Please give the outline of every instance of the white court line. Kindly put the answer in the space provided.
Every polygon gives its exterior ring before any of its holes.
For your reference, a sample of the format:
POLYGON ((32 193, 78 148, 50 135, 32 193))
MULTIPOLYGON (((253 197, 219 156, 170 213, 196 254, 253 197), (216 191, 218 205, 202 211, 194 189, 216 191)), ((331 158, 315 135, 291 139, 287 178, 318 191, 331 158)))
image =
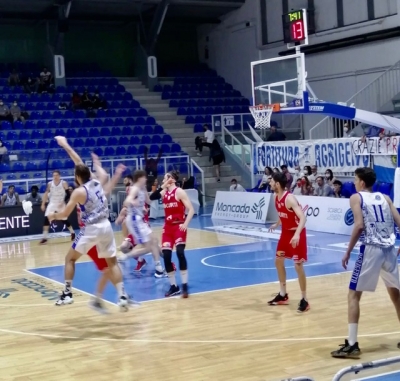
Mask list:
MULTIPOLYGON (((34 273, 26 269, 24 269, 24 271, 32 275, 46 280, 50 280, 51 282, 59 284, 63 286, 64 286, 64 284, 60 282, 50 278, 34 273)), ((89 293, 85 291, 79 289, 75 287, 73 287, 73 289, 80 293, 82 293, 92 297, 94 297, 94 294, 89 293)), ((117 306, 117 304, 104 299, 103 300, 103 301, 110 304, 114 306, 117 306)), ((62 309, 62 306, 61 307, 62 309)))
MULTIPOLYGON (((393 371, 380 374, 375 375, 362 378, 353 380, 354 381, 362 381, 376 378, 380 378, 388 375, 395 374, 399 374, 400 376, 400 372, 398 369, 397 371, 393 371)), ((370 370, 373 369, 377 369, 375 368, 366 368, 370 370)), ((381 381, 385 381, 384 379, 381 381)), ((399 378, 400 380, 400 377, 399 378)))

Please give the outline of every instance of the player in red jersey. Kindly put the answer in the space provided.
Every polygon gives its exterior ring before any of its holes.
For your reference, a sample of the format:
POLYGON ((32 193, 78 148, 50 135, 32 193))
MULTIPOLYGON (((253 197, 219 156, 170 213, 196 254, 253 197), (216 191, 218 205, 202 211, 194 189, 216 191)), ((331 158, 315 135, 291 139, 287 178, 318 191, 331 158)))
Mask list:
POLYGON ((303 264, 307 261, 307 244, 305 224, 306 218, 295 196, 286 191, 287 181, 285 174, 281 173, 273 174, 270 184, 271 189, 275 192, 275 206, 278 212, 279 220, 269 228, 272 231, 281 225, 281 235, 277 247, 275 264, 277 269, 280 285, 280 291, 273 300, 268 302, 269 305, 284 305, 288 304, 289 298, 286 289, 286 278, 285 259, 293 259, 298 276, 302 297, 298 307, 297 312, 302 313, 310 309, 306 294, 306 277, 303 264))
POLYGON ((182 282, 182 294, 183 298, 188 298, 188 280, 187 261, 184 253, 187 235, 187 229, 190 222, 194 215, 194 209, 189 198, 184 190, 176 186, 176 181, 178 180, 178 176, 176 172, 172 171, 165 175, 161 189, 156 191, 151 194, 150 199, 155 200, 162 198, 165 212, 165 221, 162 236, 162 250, 165 266, 170 282, 170 289, 164 296, 169 297, 180 294, 180 289, 176 282, 175 273, 172 262, 172 251, 175 245, 177 255, 179 262, 180 273, 182 282), (185 218, 185 210, 189 211, 185 218))

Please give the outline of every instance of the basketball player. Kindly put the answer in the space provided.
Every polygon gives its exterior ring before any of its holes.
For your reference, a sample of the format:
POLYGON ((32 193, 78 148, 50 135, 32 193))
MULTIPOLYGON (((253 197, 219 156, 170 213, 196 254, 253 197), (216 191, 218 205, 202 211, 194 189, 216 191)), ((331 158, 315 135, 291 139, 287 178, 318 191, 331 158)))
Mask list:
POLYGON ((103 188, 108 183, 108 175, 101 166, 100 162, 97 156, 92 154, 93 163, 98 180, 91 179, 91 174, 89 168, 83 164, 79 156, 69 145, 65 137, 57 136, 56 139, 59 145, 65 149, 75 164, 75 182, 79 185, 73 192, 65 209, 61 212, 49 214, 49 220, 62 219, 67 217, 79 203, 81 210, 81 219, 85 226, 79 233, 67 255, 65 261, 65 287, 60 297, 55 304, 60 305, 73 303, 72 288, 72 280, 74 276, 75 268, 75 262, 80 258, 82 254, 86 254, 93 246, 97 246, 98 257, 106 260, 108 268, 108 275, 117 290, 119 298, 118 304, 121 308, 121 310, 126 311, 128 307, 128 299, 125 293, 123 282, 122 273, 116 258, 116 248, 114 236, 111 224, 108 219, 109 215, 108 207, 103 188))
POLYGON ((180 289, 176 282, 175 273, 172 263, 172 251, 175 245, 177 255, 179 262, 180 273, 182 282, 182 298, 188 298, 188 278, 187 261, 184 253, 187 235, 187 228, 194 215, 194 209, 188 196, 184 190, 175 186, 179 176, 173 171, 165 175, 161 189, 157 190, 150 195, 150 200, 163 199, 165 214, 165 221, 162 236, 162 249, 165 266, 170 282, 170 289, 164 296, 169 297, 180 294, 180 289), (189 210, 185 219, 185 210, 189 210))
POLYGON ((355 172, 355 186, 358 193, 351 196, 350 204, 354 217, 354 225, 348 248, 342 260, 343 268, 347 269, 351 253, 360 238, 362 244, 350 281, 348 297, 348 337, 338 350, 331 352, 332 356, 338 358, 358 358, 361 353, 357 340, 360 309, 359 303, 363 292, 374 292, 380 275, 384 282, 391 300, 394 305, 398 317, 400 321, 400 288, 397 253, 395 247, 395 237, 394 222, 400 227, 400 216, 389 197, 379 192, 373 192, 372 188, 376 180, 376 175, 371 168, 357 168, 355 172))
POLYGON ((286 278, 285 259, 289 259, 293 260, 298 277, 302 296, 298 306, 297 313, 303 313, 310 309, 306 294, 306 277, 303 264, 307 261, 307 247, 305 223, 306 223, 306 218, 295 196, 286 191, 287 183, 287 176, 283 173, 274 173, 270 182, 271 190, 275 192, 275 206, 278 212, 279 220, 269 228, 271 232, 281 225, 281 235, 278 242, 275 263, 277 269, 280 286, 280 292, 267 304, 271 305, 287 305, 289 300, 286 288, 286 278))
MULTIPOLYGON (((45 213, 44 223, 43 230, 43 237, 39 244, 46 244, 50 225, 48 215, 57 212, 61 213, 65 208, 66 204, 65 203, 66 192, 68 189, 68 183, 61 179, 60 172, 61 171, 55 170, 53 172, 53 180, 48 183, 46 190, 43 196, 41 208, 45 213), (46 204, 49 200, 49 203, 46 209, 46 204)), ((66 217, 65 220, 65 225, 71 233, 71 241, 75 240, 75 233, 70 223, 66 217)))
POLYGON ((127 208, 127 216, 125 221, 129 232, 133 237, 135 243, 143 245, 143 249, 146 253, 151 252, 155 261, 155 266, 156 270, 155 277, 164 277, 164 271, 160 261, 160 253, 158 244, 148 224, 145 220, 145 212, 146 204, 150 204, 150 200, 146 189, 147 179, 147 175, 145 171, 141 170, 134 171, 133 179, 134 183, 130 188, 129 193, 123 205, 127 208))

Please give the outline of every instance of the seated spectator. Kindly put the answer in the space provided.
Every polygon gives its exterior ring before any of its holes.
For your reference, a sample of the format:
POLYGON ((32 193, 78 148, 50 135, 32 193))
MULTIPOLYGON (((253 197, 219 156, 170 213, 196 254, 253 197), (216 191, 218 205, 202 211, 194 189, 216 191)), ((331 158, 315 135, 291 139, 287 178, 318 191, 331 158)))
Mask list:
POLYGON ((79 92, 74 91, 72 95, 71 102, 71 106, 70 106, 72 111, 75 111, 81 108, 82 108, 82 97, 77 93, 79 92))
POLYGON ((286 189, 289 190, 291 189, 293 180, 293 177, 288 170, 288 169, 287 165, 281 165, 282 174, 283 173, 284 173, 287 179, 287 182, 286 189))
POLYGON ((316 179, 316 183, 314 187, 314 195, 317 196, 328 197, 332 196, 333 192, 333 190, 329 185, 325 183, 323 178, 322 176, 318 176, 316 179))
POLYGON ((191 175, 188 179, 184 178, 183 177, 182 184, 182 188, 185 189, 194 189, 195 187, 195 178, 192 176, 191 175))
POLYGON ((24 77, 21 83, 23 85, 25 92, 29 94, 38 92, 39 83, 39 79, 31 76, 29 76, 25 78, 24 77))
POLYGON ((12 118, 9 107, 8 106, 4 104, 3 100, 0 99, 0 121, 7 121, 12 122, 12 118))
POLYGON ((21 109, 18 104, 17 101, 14 101, 10 109, 10 111, 12 118, 13 122, 19 121, 24 122, 25 120, 25 119, 22 113, 21 109))
POLYGON ((293 176, 292 189, 295 187, 298 180, 302 180, 300 179, 305 175, 301 172, 300 165, 299 167, 298 165, 294 167, 294 172, 293 176))
POLYGON ((344 196, 342 194, 342 182, 338 180, 335 180, 333 183, 333 192, 332 197, 339 198, 344 198, 344 196))
POLYGON ((44 93, 48 92, 50 90, 52 82, 52 76, 51 72, 46 68, 45 66, 40 74, 39 80, 40 80, 39 88, 39 92, 44 93))
POLYGON ((294 182, 294 186, 292 188, 292 194, 297 195, 303 195, 302 191, 302 179, 300 178, 295 181, 297 182, 294 182))
POLYGON ((257 189, 259 193, 264 191, 269 192, 270 190, 269 184, 273 173, 273 171, 271 167, 265 167, 264 174, 259 185, 257 189))
POLYGON ((304 167, 304 176, 308 176, 307 177, 311 175, 312 173, 311 167, 308 165, 304 167))
POLYGON ((331 169, 327 169, 325 172, 325 180, 327 184, 333 188, 333 184, 336 179, 333 175, 333 173, 331 169))
POLYGON ((213 165, 215 169, 217 180, 217 182, 220 182, 220 164, 225 161, 225 157, 224 152, 219 143, 216 139, 214 139, 210 147, 209 161, 213 160, 213 165))
POLYGON ((92 100, 92 108, 95 109, 107 109, 107 102, 103 99, 101 98, 99 93, 97 92, 96 91, 92 100))
POLYGON ((307 176, 303 176, 300 180, 301 186, 301 195, 313 195, 314 191, 309 181, 307 176))
POLYGON ((311 174, 307 176, 313 188, 316 181, 317 177, 319 177, 318 172, 318 167, 316 165, 312 165, 314 166, 311 166, 311 174))
POLYGON ((231 182, 230 191, 233 192, 246 192, 242 185, 238 184, 236 179, 232 179, 231 182))
POLYGON ((8 81, 9 86, 16 86, 20 84, 20 80, 19 75, 15 68, 14 68, 10 74, 8 80, 8 81))
POLYGON ((279 168, 275 167, 274 169, 273 167, 273 173, 280 173, 281 172, 279 168))
POLYGON ((284 133, 278 130, 278 126, 277 122, 273 121, 272 120, 270 124, 271 126, 271 134, 268 136, 267 141, 267 142, 278 141, 285 141, 286 139, 286 137, 284 133))
POLYGON ((15 187, 14 185, 10 185, 8 188, 8 192, 2 196, 2 206, 15 206, 20 205, 20 202, 18 193, 15 192, 15 187))
MULTIPOLYGON (((7 155, 8 151, 2 140, 0 138, 0 163, 2 163, 7 161, 9 160, 6 160, 7 155)), ((1 190, 0 193, 1 195, 1 190)))
POLYGON ((35 185, 34 184, 31 188, 31 193, 27 196, 26 201, 29 201, 33 203, 31 204, 37 205, 41 205, 42 201, 42 199, 40 195, 39 194, 39 188, 35 185))
POLYGON ((92 109, 92 101, 91 97, 86 89, 83 94, 81 99, 82 101, 82 108, 88 110, 92 109))
POLYGON ((204 130, 204 137, 202 138, 198 136, 195 140, 195 149, 200 151, 196 154, 200 157, 202 156, 202 148, 205 146, 210 148, 212 143, 214 140, 214 135, 213 131, 211 131, 210 127, 208 124, 204 124, 203 128, 204 130))

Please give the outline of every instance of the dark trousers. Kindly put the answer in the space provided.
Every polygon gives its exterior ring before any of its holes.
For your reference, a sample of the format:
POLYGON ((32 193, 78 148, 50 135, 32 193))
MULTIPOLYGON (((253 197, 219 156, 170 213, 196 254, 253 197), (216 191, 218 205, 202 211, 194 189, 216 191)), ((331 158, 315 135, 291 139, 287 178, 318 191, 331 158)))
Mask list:
POLYGON ((198 150, 201 154, 202 152, 203 146, 211 148, 211 143, 203 142, 201 136, 200 138, 199 136, 195 138, 195 144, 196 150, 198 150))

